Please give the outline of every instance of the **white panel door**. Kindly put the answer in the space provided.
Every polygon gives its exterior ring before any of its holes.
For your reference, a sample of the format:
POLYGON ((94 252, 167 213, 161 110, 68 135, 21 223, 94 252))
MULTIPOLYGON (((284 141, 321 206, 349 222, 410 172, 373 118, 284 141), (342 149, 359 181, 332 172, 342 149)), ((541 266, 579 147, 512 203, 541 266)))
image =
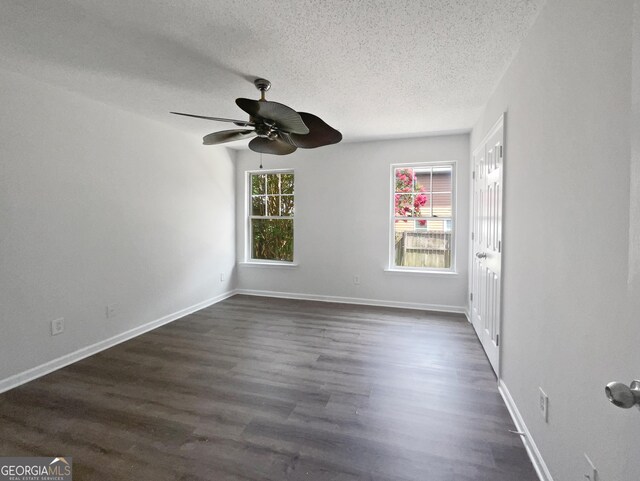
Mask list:
POLYGON ((483 309, 480 278, 482 270, 482 265, 481 258, 475 256, 475 252, 479 252, 480 246, 483 242, 484 233, 483 231, 482 214, 484 210, 484 200, 486 188, 480 177, 485 162, 486 146, 484 143, 473 153, 473 201, 472 224, 472 239, 471 302, 471 320, 478 337, 481 341, 482 335, 483 309))
MULTIPOLYGON (((638 133, 640 129, 640 0, 634 0, 634 16, 632 58, 632 87, 631 146, 631 187, 629 221, 630 243, 629 247, 628 294, 627 322, 628 330, 622 329, 622 344, 617 354, 620 358, 625 360, 626 371, 612 371, 610 375, 612 379, 628 382, 632 380, 640 380, 640 137, 638 133)), ((640 428, 640 412, 636 411, 625 416, 623 412, 618 414, 626 429, 620 439, 621 444, 626 447, 626 457, 628 461, 623 475, 624 479, 638 479, 640 475, 640 460, 638 443, 640 428)))
POLYGON ((503 165, 504 159, 503 118, 502 116, 484 141, 474 153, 473 160, 474 165, 473 210, 472 292, 471 302, 472 323, 493 368, 497 375, 499 371, 501 296, 502 210, 503 196, 503 165))

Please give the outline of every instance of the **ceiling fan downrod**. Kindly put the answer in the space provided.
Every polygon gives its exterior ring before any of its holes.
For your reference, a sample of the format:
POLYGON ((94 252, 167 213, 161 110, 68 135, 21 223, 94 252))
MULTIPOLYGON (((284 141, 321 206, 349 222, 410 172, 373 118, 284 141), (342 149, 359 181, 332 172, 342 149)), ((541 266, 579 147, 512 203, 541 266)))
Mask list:
POLYGON ((271 82, 268 80, 262 78, 258 78, 254 80, 254 84, 257 89, 261 92, 261 96, 260 100, 262 101, 266 101, 265 93, 271 88, 271 82))

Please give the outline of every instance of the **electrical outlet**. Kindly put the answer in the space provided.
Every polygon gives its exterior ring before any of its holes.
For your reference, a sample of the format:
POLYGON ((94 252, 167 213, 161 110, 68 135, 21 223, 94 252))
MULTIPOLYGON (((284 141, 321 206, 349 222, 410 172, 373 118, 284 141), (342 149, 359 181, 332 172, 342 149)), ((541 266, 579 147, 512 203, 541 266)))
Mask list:
POLYGON ((60 318, 51 321, 51 336, 53 336, 61 334, 64 332, 64 318, 60 318))
POLYGON ((549 401, 548 397, 543 390, 539 386, 539 408, 543 418, 545 422, 548 422, 548 401, 549 401))
POLYGON ((105 306, 105 315, 106 319, 111 319, 115 317, 116 317, 116 310, 114 306, 112 305, 109 305, 105 306))
POLYGON ((592 462, 586 453, 584 453, 584 479, 590 481, 599 481, 599 478, 597 470, 592 462))
POLYGON ((359 285, 360 283, 360 276, 358 275, 354 275, 353 277, 353 281, 354 285, 359 285))
POLYGON ((220 282, 224 282, 225 278, 225 274, 224 273, 220 273, 220 282))

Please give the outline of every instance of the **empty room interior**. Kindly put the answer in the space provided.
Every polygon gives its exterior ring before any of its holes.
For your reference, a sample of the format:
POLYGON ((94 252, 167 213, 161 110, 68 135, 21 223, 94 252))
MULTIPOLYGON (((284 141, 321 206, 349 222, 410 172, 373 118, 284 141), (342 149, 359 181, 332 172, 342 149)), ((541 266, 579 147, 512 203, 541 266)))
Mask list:
POLYGON ((112 480, 529 481, 638 481, 640 467, 640 0, 338 0, 194 1, 0 0, 0 479, 112 480))

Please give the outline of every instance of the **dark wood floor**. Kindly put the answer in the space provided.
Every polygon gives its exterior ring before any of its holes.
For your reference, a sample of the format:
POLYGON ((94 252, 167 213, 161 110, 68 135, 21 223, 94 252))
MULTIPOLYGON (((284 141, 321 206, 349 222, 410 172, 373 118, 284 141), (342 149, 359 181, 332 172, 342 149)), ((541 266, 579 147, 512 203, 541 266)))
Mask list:
POLYGON ((513 425, 497 389, 495 378, 469 324, 460 317, 417 311, 241 296, 237 296, 18 388, 0 395, 0 455, 73 456, 75 481, 249 480, 488 481, 538 480, 517 435, 507 432, 513 425))

